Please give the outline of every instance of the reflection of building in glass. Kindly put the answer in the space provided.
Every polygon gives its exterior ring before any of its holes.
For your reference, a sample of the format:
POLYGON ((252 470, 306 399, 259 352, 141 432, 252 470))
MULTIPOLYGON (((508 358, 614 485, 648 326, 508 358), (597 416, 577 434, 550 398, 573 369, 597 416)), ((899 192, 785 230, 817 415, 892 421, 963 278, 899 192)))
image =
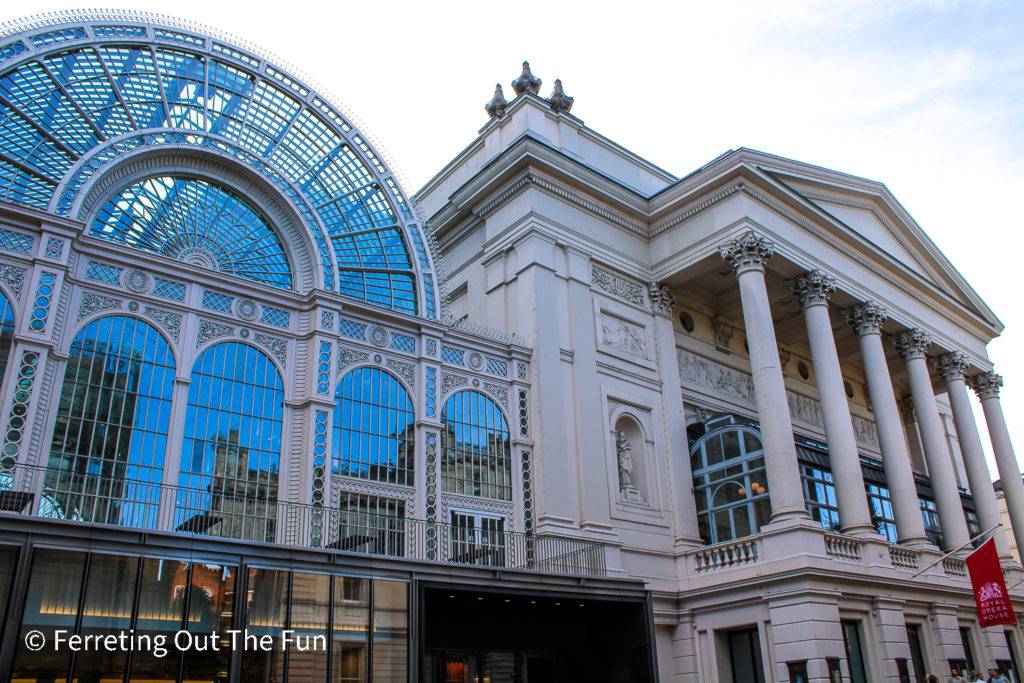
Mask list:
MULTIPOLYGON (((689 175, 676 178, 583 125, 558 81, 548 98, 526 64, 509 102, 497 91, 478 137, 411 200, 365 134, 339 109, 264 53, 186 25, 133 14, 68 14, 4 28, 0 40, 0 598, 10 616, 0 627, 0 668, 19 680, 566 682, 909 680, 968 661, 1018 670, 1024 640, 1017 624, 981 631, 959 547, 996 525, 999 513, 966 394, 969 383, 982 399, 1015 533, 1024 535, 1024 496, 985 348, 1001 324, 882 184, 750 150, 730 151, 689 175), (166 636, 183 629, 198 636, 219 633, 219 647, 201 652, 73 653, 53 647, 56 634, 166 636), (240 629, 276 638, 290 631, 303 639, 272 651, 241 650, 226 634, 240 629), (40 631, 43 649, 25 646, 30 631, 40 631)), ((995 531, 1009 586, 1024 578, 999 530, 995 531)))

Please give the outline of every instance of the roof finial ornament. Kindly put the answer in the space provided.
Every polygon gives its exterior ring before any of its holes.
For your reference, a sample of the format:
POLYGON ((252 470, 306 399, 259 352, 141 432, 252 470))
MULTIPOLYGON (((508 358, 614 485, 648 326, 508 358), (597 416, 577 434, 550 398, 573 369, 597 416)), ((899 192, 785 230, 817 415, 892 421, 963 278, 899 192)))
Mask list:
POLYGON ((520 76, 512 82, 512 86, 517 96, 528 90, 535 94, 539 94, 539 90, 542 83, 542 80, 534 76, 531 71, 530 66, 528 61, 523 61, 523 70, 520 76))
POLYGON ((554 83, 554 87, 552 92, 548 99, 549 104, 552 110, 559 111, 569 112, 573 106, 574 98, 569 96, 565 95, 560 79, 556 79, 554 83))
POLYGON ((496 86, 493 97, 484 107, 490 118, 501 117, 504 113, 508 103, 503 94, 502 86, 499 82, 496 86))

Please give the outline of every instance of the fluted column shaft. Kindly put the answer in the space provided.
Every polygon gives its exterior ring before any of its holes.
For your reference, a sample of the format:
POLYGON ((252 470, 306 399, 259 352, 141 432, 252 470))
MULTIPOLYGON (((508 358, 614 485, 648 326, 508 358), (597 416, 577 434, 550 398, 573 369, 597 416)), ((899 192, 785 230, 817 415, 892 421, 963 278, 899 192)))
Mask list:
POLYGON ((942 531, 944 549, 952 550, 968 543, 970 539, 950 452, 945 437, 945 430, 939 415, 926 358, 926 350, 931 344, 931 338, 924 330, 914 329, 899 334, 895 343, 906 363, 911 391, 914 402, 923 447, 942 531))
POLYGON ((1024 485, 1021 480, 1021 474, 1014 452, 998 395, 1003 383, 1002 376, 992 373, 985 373, 974 378, 973 386, 981 401, 1000 477, 1012 528, 1019 552, 1024 553, 1024 485))
MULTIPOLYGON (((968 363, 966 356, 960 352, 954 352, 939 358, 938 370, 945 380, 961 451, 979 523, 983 531, 999 525, 1002 520, 973 412, 966 388, 965 379, 968 363)), ((1010 558, 1010 553, 1005 530, 997 528, 992 533, 999 557, 1010 558)))
POLYGON ((871 521, 856 441, 828 309, 829 298, 835 289, 835 280, 816 269, 798 278, 792 289, 802 304, 819 396, 837 501, 841 531, 848 533, 878 533, 871 521))
POLYGON ((918 545, 929 543, 925 530, 899 409, 897 405, 881 339, 881 327, 887 316, 886 311, 875 303, 869 302, 853 309, 848 320, 858 337, 881 450, 887 486, 891 497, 898 537, 901 544, 918 545))
POLYGON ((759 416, 772 513, 770 521, 775 522, 807 516, 787 399, 764 275, 764 263, 772 256, 774 244, 749 232, 719 248, 723 258, 731 261, 738 278, 757 408, 759 416))

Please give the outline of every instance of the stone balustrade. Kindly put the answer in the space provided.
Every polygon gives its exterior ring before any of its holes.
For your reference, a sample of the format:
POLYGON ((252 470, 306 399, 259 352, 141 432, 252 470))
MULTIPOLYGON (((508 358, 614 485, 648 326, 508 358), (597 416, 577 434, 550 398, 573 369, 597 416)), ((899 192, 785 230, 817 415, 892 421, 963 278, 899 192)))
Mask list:
POLYGON ((863 556, 862 552, 863 546, 863 542, 855 538, 850 537, 837 534, 832 534, 826 533, 824 537, 826 551, 829 556, 836 559, 856 562, 860 562, 863 556))
POLYGON ((692 553, 694 563, 693 568, 695 573, 701 573, 751 564, 758 560, 758 549, 757 540, 751 537, 735 541, 702 548, 692 553))

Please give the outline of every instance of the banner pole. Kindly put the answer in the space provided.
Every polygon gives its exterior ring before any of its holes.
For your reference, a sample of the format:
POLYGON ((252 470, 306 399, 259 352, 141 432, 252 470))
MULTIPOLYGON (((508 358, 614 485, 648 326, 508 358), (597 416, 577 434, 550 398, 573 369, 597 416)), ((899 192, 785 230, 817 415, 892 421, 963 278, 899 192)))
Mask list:
POLYGON ((912 579, 916 577, 958 552, 971 545, 974 541, 983 537, 998 528, 1003 526, 1002 521, 996 525, 978 534, 962 545, 948 552, 933 562, 929 564, 915 573, 910 578, 912 579))

